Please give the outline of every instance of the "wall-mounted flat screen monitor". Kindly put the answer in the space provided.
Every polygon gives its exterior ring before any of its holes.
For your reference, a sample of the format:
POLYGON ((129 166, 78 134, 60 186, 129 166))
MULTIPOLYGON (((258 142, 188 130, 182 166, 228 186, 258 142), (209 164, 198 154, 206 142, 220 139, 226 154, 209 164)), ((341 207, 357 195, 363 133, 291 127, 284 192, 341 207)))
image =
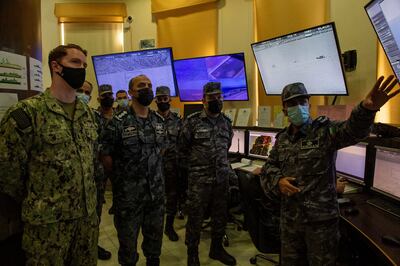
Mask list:
POLYGON ((349 146, 341 149, 337 151, 336 166, 337 175, 340 177, 344 177, 353 181, 361 184, 365 184, 364 181, 365 172, 366 152, 366 144, 360 142, 360 144, 349 146))
POLYGON ((310 95, 348 95, 345 77, 341 60, 341 54, 337 37, 334 23, 326 24, 252 44, 252 48, 262 80, 266 94, 271 95, 280 95, 284 86, 291 83, 302 82, 310 95))
POLYGON ((248 91, 246 73, 244 53, 236 53, 234 54, 220 55, 185 59, 179 60, 175 60, 174 64, 177 83, 178 84, 179 96, 181 101, 201 101, 203 97, 203 86, 208 82, 221 82, 224 101, 248 101, 248 91))
POLYGON ((400 200, 400 150, 383 147, 376 147, 375 169, 374 172, 373 185, 372 189, 378 192, 395 199, 400 200))
POLYGON ((374 28, 380 42, 383 48, 395 74, 398 79, 400 79, 400 1, 396 0, 373 0, 366 5, 365 9, 374 28))
POLYGON ((277 133, 275 132, 270 132, 256 131, 250 130, 249 133, 249 156, 262 159, 266 159, 268 157, 270 152, 272 148, 275 143, 275 137, 277 133))
POLYGON ((245 154, 245 137, 246 133, 245 129, 233 129, 233 136, 231 146, 230 145, 229 152, 232 153, 237 153, 243 155, 245 154))
POLYGON ((102 55, 92 56, 95 73, 98 85, 109 84, 112 86, 114 94, 121 89, 128 91, 128 84, 132 77, 143 74, 147 76, 152 83, 154 93, 157 86, 168 86, 171 92, 171 96, 176 96, 176 85, 173 64, 172 48, 161 48, 159 49, 154 49, 102 55))

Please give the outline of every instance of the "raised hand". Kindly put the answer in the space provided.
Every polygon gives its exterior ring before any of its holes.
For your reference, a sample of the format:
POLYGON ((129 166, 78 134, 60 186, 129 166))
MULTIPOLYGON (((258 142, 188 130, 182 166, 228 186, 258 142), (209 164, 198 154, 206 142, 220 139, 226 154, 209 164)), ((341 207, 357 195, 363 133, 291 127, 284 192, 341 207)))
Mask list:
POLYGON ((377 111, 388 101, 399 93, 400 93, 400 89, 397 90, 393 92, 391 92, 395 85, 398 84, 398 80, 396 79, 393 80, 394 76, 390 75, 383 83, 381 82, 385 79, 384 78, 383 76, 379 77, 379 78, 372 89, 368 94, 364 100, 363 99, 362 106, 366 108, 373 111, 377 111))

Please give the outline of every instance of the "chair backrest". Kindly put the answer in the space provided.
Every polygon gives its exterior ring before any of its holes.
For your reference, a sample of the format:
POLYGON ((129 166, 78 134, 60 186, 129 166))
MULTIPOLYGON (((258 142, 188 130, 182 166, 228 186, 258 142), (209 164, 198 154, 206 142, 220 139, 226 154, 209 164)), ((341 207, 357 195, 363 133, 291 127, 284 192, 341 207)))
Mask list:
POLYGON ((244 208, 245 221, 247 225, 248 231, 254 244, 259 251, 265 253, 280 253, 280 232, 279 228, 280 216, 280 199, 271 195, 266 196, 261 187, 259 177, 252 174, 241 171, 238 171, 239 186, 244 208))

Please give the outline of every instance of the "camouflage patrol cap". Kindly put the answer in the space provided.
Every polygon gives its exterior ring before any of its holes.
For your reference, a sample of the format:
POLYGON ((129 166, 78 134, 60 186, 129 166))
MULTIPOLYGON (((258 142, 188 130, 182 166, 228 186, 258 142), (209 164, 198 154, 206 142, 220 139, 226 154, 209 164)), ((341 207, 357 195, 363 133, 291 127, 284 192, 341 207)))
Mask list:
POLYGON ((156 96, 163 96, 165 95, 170 96, 170 88, 166 86, 160 86, 156 88, 156 96))
POLYGON ((203 95, 208 95, 213 94, 222 93, 221 87, 221 83, 219 82, 209 82, 205 84, 203 88, 203 95))
POLYGON ((307 91, 303 83, 297 82, 299 83, 294 83, 286 85, 283 89, 281 96, 282 98, 282 102, 284 102, 294 98, 304 96, 309 98, 310 96, 307 91))
POLYGON ((99 96, 100 96, 107 93, 113 93, 112 88, 112 86, 108 84, 102 84, 104 85, 100 85, 98 89, 98 92, 99 96))

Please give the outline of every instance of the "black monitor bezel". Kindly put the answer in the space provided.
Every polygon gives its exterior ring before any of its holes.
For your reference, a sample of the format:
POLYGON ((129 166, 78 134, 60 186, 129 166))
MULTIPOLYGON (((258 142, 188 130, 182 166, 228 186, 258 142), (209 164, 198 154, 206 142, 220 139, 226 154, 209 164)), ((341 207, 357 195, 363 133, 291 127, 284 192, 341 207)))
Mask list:
MULTIPOLYGON (((233 155, 237 155, 246 156, 247 154, 246 144, 247 142, 247 131, 249 131, 245 128, 237 127, 239 128, 233 127, 232 128, 233 131, 237 130, 238 131, 242 131, 244 134, 244 152, 242 153, 238 151, 239 152, 233 152, 229 151, 230 147, 229 146, 228 153, 228 154, 233 155)), ((232 144, 231 145, 232 147, 232 144)))
POLYGON ((374 146, 375 152, 374 171, 371 185, 370 190, 376 193, 376 194, 384 196, 386 198, 388 198, 397 202, 400 202, 400 197, 398 197, 389 193, 390 192, 386 192, 375 187, 374 186, 375 174, 376 156, 378 149, 390 151, 394 151, 400 154, 400 148, 395 148, 382 146, 376 145, 374 146))
MULTIPOLYGON (((364 171, 364 175, 363 179, 360 178, 356 176, 340 171, 337 170, 335 166, 337 176, 339 177, 343 177, 347 180, 351 182, 356 183, 363 186, 366 186, 366 174, 368 170, 367 162, 368 150, 368 143, 364 142, 360 142, 358 143, 350 146, 354 146, 361 145, 365 147, 365 154, 364 171)), ((335 165, 336 165, 336 159, 335 161, 335 165)), ((339 151, 338 149, 337 153, 339 151)))
POLYGON ((106 56, 110 56, 124 54, 128 54, 144 52, 151 51, 168 50, 170 51, 170 55, 171 65, 175 89, 175 96, 171 96, 171 98, 179 97, 178 88, 175 72, 174 63, 173 51, 172 47, 163 47, 161 48, 147 49, 130 51, 124 52, 112 53, 99 55, 95 55, 91 56, 93 67, 97 85, 100 86, 100 85, 97 78, 97 74, 95 69, 94 58, 106 56))
MULTIPOLYGON (((174 73, 176 73, 175 68, 175 62, 188 60, 197 59, 208 58, 220 56, 228 56, 233 55, 242 54, 244 59, 244 68, 246 85, 247 99, 243 100, 228 100, 224 98, 224 101, 236 101, 241 102, 248 101, 250 100, 249 93, 249 83, 247 79, 247 73, 245 57, 245 53, 243 52, 240 52, 236 53, 232 53, 213 55, 207 56, 193 57, 189 58, 185 58, 174 60, 174 73)), ((177 88, 180 101, 183 102, 197 102, 202 101, 202 99, 196 100, 183 100, 180 95, 180 90, 177 79, 176 80, 177 88)), ((176 74, 175 77, 176 79, 176 74)))
POLYGON ((342 76, 344 80, 346 93, 342 94, 332 94, 334 93, 318 94, 311 93, 308 95, 323 96, 337 96, 335 95, 343 96, 347 96, 349 95, 348 90, 347 80, 345 74, 341 51, 338 37, 336 27, 334 22, 331 22, 327 23, 312 27, 297 31, 286 34, 271 38, 256 42, 251 44, 251 46, 253 54, 257 67, 258 72, 261 79, 265 94, 268 96, 279 96, 282 94, 280 93, 268 93, 265 86, 265 81, 264 81, 260 71, 259 66, 256 55, 255 54, 253 46, 254 46, 261 43, 271 41, 288 36, 288 35, 297 34, 306 31, 326 26, 332 26, 333 31, 336 45, 341 68, 342 74, 342 76))
MULTIPOLYGON (((400 75, 398 76, 397 77, 396 72, 390 60, 386 50, 383 44, 382 43, 379 35, 378 32, 377 32, 373 22, 372 23, 372 19, 368 13, 367 8, 371 5, 376 1, 378 1, 382 2, 384 0, 371 0, 371 1, 367 3, 364 7, 364 9, 375 33, 376 33, 377 38, 384 52, 393 72, 393 74, 398 78, 396 79, 400 79, 400 75)), ((400 50, 400 47, 399 48, 400 50)))

